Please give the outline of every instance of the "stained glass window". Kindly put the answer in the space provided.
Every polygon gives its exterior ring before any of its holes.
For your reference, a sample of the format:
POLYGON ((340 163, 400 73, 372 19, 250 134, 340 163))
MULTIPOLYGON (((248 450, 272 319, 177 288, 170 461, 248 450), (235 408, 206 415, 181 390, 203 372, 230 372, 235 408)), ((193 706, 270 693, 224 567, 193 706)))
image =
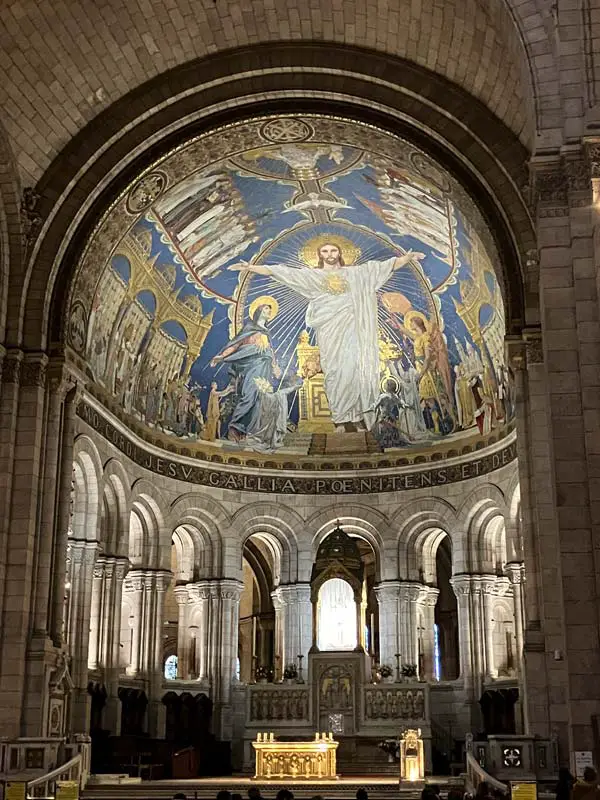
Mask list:
POLYGON ((177 676, 178 659, 177 655, 171 655, 165 660, 164 671, 164 675, 165 679, 170 680, 175 680, 177 676))

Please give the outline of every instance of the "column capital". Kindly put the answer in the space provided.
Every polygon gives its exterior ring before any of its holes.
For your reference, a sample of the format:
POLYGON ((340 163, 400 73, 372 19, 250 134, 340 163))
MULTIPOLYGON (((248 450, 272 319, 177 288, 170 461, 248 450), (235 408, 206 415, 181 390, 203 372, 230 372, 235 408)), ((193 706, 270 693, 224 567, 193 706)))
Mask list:
POLYGON ((515 562, 517 561, 507 563, 504 568, 505 573, 512 585, 519 584, 523 584, 525 581, 525 567, 524 562, 515 562))
POLYGON ((419 582, 402 582, 400 585, 400 599, 405 602, 418 602, 420 599, 424 589, 426 589, 425 585, 419 582))
POLYGON ((306 582, 307 583, 282 584, 278 585, 272 593, 272 598, 276 595, 279 600, 283 603, 289 603, 306 601, 310 601, 311 597, 311 584, 306 582))
POLYGON ((86 540, 70 539, 68 543, 67 552, 67 559, 73 564, 83 564, 93 566, 97 560, 100 547, 99 543, 94 540, 86 540))
POLYGON ((51 358, 48 363, 47 372, 48 387, 52 393, 58 396, 60 400, 64 399, 71 389, 76 388, 81 392, 81 384, 78 384, 77 378, 70 369, 68 364, 62 359, 51 358))
POLYGON ((419 598, 419 602, 423 605, 430 607, 434 607, 436 606, 439 594, 439 590, 437 587, 429 586, 422 586, 421 591, 419 598))
POLYGON ((242 582, 236 579, 224 579, 219 582, 218 590, 220 598, 225 600, 230 599, 239 601, 244 587, 242 582))
POLYGON ((21 385, 25 387, 30 387, 45 388, 46 384, 48 357, 45 353, 25 353, 21 367, 21 385))
POLYGON ((472 575, 468 574, 458 574, 450 577, 450 583, 457 598, 467 596, 471 594, 472 584, 472 575))
POLYGON ((158 570, 155 574, 155 587, 158 592, 165 592, 168 588, 172 580, 173 574, 170 570, 158 570))
POLYGON ((585 137, 583 141, 585 154, 588 165, 589 165, 590 175, 592 179, 600 179, 600 137, 585 137))
POLYGON ((388 602, 397 600, 400 594, 400 590, 402 583, 398 580, 390 580, 378 584, 373 587, 378 601, 378 603, 384 602, 388 602))
POLYGON ((2 370, 2 382, 9 384, 19 384, 21 375, 21 366, 23 358, 23 351, 16 349, 11 349, 3 351, 2 370))
POLYGON ((176 602, 179 606, 184 605, 188 603, 190 599, 190 593, 189 584, 185 584, 181 585, 176 585, 173 590, 176 602))

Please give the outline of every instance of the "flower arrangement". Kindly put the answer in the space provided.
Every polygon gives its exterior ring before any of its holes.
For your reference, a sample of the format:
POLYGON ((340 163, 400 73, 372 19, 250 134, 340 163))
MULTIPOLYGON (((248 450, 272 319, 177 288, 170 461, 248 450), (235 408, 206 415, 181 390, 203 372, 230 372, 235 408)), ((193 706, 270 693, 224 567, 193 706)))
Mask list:
POLYGON ((390 678, 393 674, 393 668, 387 664, 383 664, 379 666, 378 671, 382 678, 390 678))
POLYGON ((404 678, 416 678, 417 674, 417 665, 413 664, 403 664, 401 667, 401 673, 404 678))
POLYGON ((283 678, 286 680, 296 680, 298 676, 298 672, 296 664, 292 662, 286 665, 283 672, 283 678))
POLYGON ((260 665, 256 667, 255 673, 255 677, 257 681, 268 681, 271 671, 268 667, 263 665, 260 665))
POLYGON ((398 739, 387 739, 378 743, 378 747, 385 753, 387 754, 389 763, 393 763, 395 760, 399 760, 399 755, 400 747, 398 739))

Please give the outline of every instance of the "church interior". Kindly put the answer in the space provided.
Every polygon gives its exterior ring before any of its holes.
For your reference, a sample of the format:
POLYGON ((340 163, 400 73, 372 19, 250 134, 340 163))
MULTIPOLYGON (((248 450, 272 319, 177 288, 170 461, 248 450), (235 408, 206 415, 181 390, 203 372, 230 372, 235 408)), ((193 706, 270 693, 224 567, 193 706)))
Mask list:
POLYGON ((7 800, 43 797, 119 800, 258 788, 269 798, 284 785, 299 795, 346 799, 361 785, 374 797, 417 797, 426 781, 462 793, 486 786, 504 797, 515 784, 550 789, 565 766, 577 778, 600 761, 600 103, 600 0, 196 0, 71 0, 65 3, 6 0, 0 18, 0 776, 7 800))

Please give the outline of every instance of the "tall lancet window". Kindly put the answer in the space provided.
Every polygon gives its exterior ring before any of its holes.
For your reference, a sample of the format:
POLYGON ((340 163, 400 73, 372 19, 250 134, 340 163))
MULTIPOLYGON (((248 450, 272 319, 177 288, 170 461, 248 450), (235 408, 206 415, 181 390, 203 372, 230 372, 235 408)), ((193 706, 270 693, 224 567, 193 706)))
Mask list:
POLYGON ((319 591, 318 604, 318 648, 322 651, 354 650, 357 645, 357 612, 353 589, 347 581, 337 578, 333 578, 324 582, 319 591))

